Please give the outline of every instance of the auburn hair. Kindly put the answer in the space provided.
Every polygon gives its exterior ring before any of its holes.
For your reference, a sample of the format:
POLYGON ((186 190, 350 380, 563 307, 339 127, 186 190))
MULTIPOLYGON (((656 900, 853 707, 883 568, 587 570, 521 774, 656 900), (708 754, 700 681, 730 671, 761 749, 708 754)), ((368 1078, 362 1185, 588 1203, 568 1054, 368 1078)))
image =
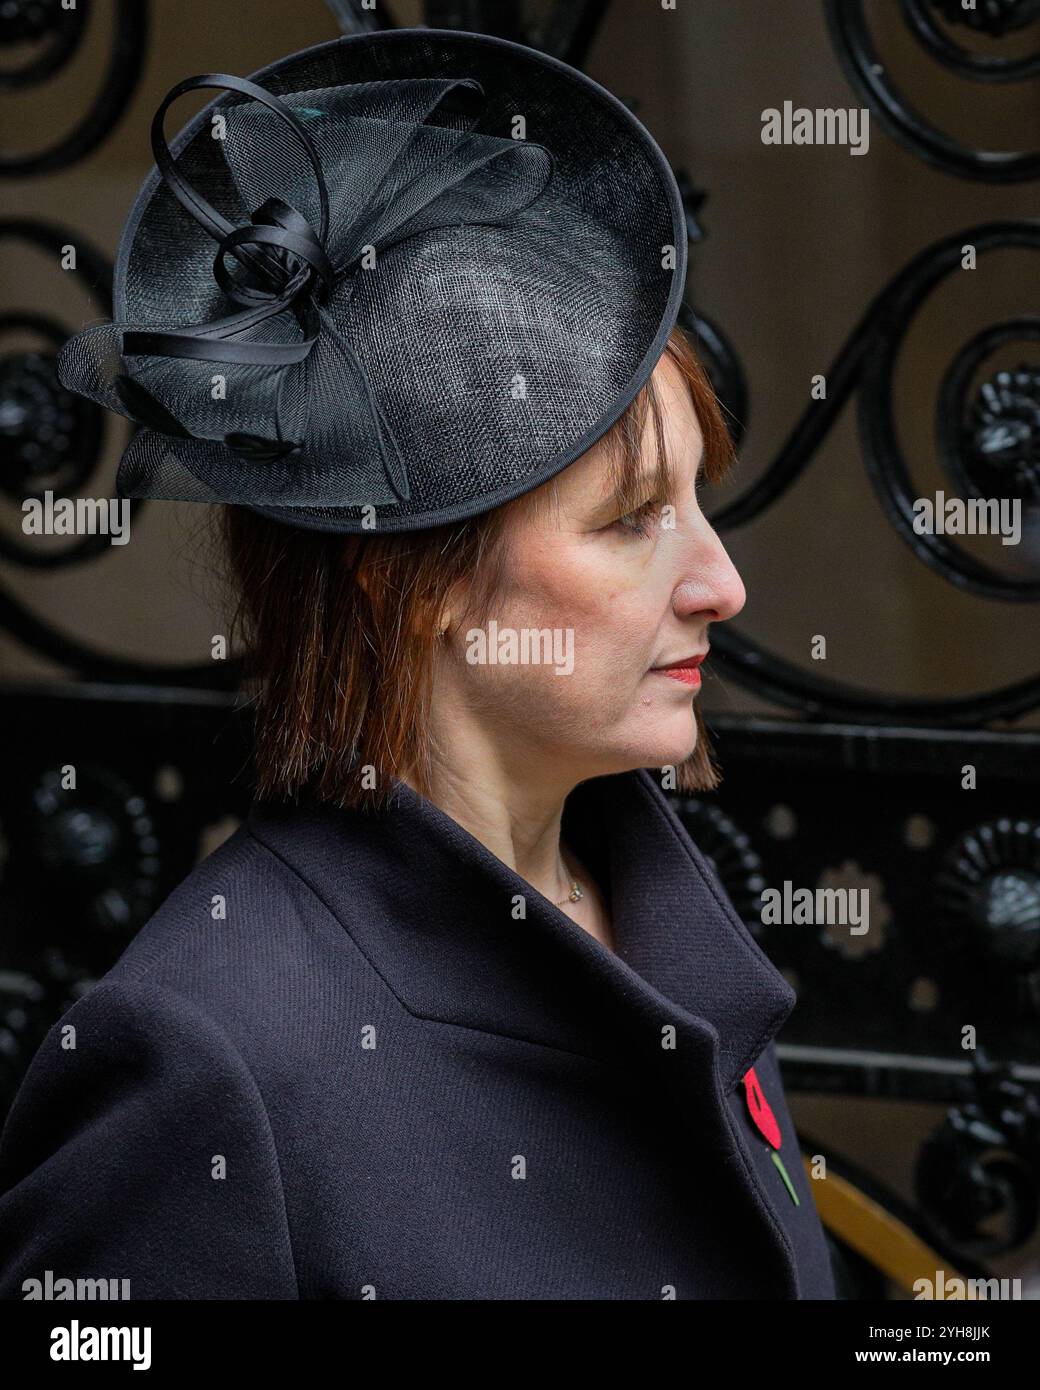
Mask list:
MULTIPOLYGON (((467 610, 483 623, 508 579, 504 524, 513 511, 555 499, 555 479, 519 498, 471 519, 406 533, 325 533, 284 525, 238 505, 219 508, 224 578, 231 594, 230 637, 241 652, 255 713, 254 763, 257 799, 298 799, 302 793, 341 807, 373 808, 385 802, 391 777, 405 775, 424 796, 430 793, 430 744, 428 730, 435 646, 441 612, 458 581, 468 586, 467 610), (375 768, 375 778, 360 775, 366 767, 375 768)), ((613 490, 620 512, 630 511, 639 499, 642 443, 648 415, 654 429, 656 482, 662 497, 674 496, 674 475, 665 445, 660 395, 652 376, 606 435, 613 490)), ((704 440, 703 473, 709 484, 718 481, 733 462, 733 446, 717 397, 688 338, 676 327, 665 347, 688 387, 704 440)), ((719 782, 700 708, 696 705, 697 746, 675 775, 678 789, 687 793, 714 788, 719 782)))

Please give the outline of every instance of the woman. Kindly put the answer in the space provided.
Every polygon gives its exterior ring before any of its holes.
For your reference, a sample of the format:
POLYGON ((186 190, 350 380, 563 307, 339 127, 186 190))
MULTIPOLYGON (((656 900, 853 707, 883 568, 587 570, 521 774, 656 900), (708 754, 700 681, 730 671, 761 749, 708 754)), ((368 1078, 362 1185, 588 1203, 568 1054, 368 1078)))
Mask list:
POLYGON ((119 370, 102 380, 95 337, 65 350, 62 377, 146 425, 120 466, 121 491, 218 501, 255 686, 257 799, 246 823, 172 894, 106 977, 56 1024, 31 1065, 0 1142, 0 1294, 25 1298, 45 1278, 127 1278, 131 1298, 622 1299, 833 1298, 829 1256, 783 1094, 772 1040, 796 998, 756 945, 670 806, 661 785, 691 790, 715 784, 695 701, 711 626, 743 607, 743 585, 698 504, 697 486, 720 476, 731 451, 718 405, 692 350, 674 327, 685 264, 680 201, 665 160, 634 117, 581 75, 517 46, 468 35, 399 31, 298 54, 250 82, 220 80, 249 101, 222 105, 233 142, 222 153, 239 195, 260 206, 242 233, 196 191, 204 176, 218 189, 205 111, 178 141, 179 171, 159 137, 155 154, 165 189, 221 244, 219 283, 239 316, 175 331, 154 287, 170 276, 181 295, 202 264, 159 231, 177 210, 154 176, 139 198, 119 260, 119 370), (259 188, 251 157, 289 131, 320 188, 259 188), (393 190, 367 202, 335 162, 345 140, 366 187, 393 190), (515 146, 502 134, 518 111, 540 127, 515 146), (381 267, 339 291, 369 247, 381 267))

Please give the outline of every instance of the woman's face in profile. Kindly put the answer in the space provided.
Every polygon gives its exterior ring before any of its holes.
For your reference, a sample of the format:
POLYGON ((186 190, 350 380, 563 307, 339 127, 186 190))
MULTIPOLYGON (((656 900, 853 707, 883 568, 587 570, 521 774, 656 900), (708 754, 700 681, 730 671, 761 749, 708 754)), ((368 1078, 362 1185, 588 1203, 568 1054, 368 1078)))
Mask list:
POLYGON ((519 771, 534 774, 539 763, 551 776, 581 778, 629 769, 681 763, 694 751, 697 735, 693 706, 699 688, 695 678, 682 680, 659 669, 707 652, 710 623, 737 615, 746 600, 742 581, 697 500, 703 440, 692 400, 678 369, 666 353, 656 367, 667 446, 678 485, 674 498, 656 497, 653 481, 653 429, 648 420, 641 457, 645 476, 634 511, 622 516, 613 498, 607 445, 598 444, 556 478, 559 507, 535 505, 509 518, 506 590, 481 629, 455 618, 449 681, 486 736, 515 759, 519 771), (552 636, 551 661, 546 640, 523 647, 523 633, 547 629, 552 636), (520 659, 502 659, 513 639, 520 659))

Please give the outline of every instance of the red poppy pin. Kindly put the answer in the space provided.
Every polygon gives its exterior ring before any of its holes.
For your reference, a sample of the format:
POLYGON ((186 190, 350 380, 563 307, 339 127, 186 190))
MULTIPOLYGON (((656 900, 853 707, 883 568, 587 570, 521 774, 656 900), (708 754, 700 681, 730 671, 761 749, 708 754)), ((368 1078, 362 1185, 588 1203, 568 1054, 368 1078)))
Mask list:
POLYGON ((752 1121, 765 1140, 772 1160, 780 1175, 787 1191, 795 1205, 800 1205, 799 1199, 778 1152, 782 1145, 782 1137, 779 1125, 760 1084, 753 1067, 743 1077, 745 1096, 752 1121))
POLYGON ((782 1145, 782 1137, 778 1123, 758 1081, 753 1067, 744 1076, 743 1081, 747 1103, 754 1124, 766 1141, 774 1148, 780 1149, 782 1145))

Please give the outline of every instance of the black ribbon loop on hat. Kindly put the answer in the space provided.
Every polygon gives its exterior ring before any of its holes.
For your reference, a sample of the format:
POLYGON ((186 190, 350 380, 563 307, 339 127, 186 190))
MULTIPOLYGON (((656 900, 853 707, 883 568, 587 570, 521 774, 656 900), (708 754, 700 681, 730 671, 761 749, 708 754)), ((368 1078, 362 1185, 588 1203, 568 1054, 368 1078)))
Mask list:
POLYGON ((168 93, 154 115, 151 131, 153 151, 161 176, 182 205, 219 244, 213 271, 222 289, 238 302, 253 304, 244 315, 234 315, 178 332, 128 331, 123 334, 123 353, 138 354, 252 365, 287 365, 305 360, 319 331, 317 317, 300 297, 309 295, 316 280, 326 291, 332 285, 334 272, 324 248, 329 219, 329 199, 318 153, 304 126, 282 100, 251 81, 225 74, 209 74, 183 80, 168 93), (178 172, 164 135, 164 115, 173 101, 191 89, 222 87, 252 97, 283 119, 303 148, 314 172, 320 203, 319 229, 316 233, 304 216, 279 199, 268 199, 245 227, 235 227, 203 198, 178 172), (255 327, 292 307, 308 337, 298 344, 271 344, 225 341, 230 336, 255 327), (225 269, 224 256, 230 252, 271 288, 266 293, 233 281, 225 269), (287 275, 285 253, 295 256, 308 267, 308 275, 287 275))
POLYGON ((186 79, 171 89, 154 114, 151 129, 151 142, 156 163, 166 184, 189 213, 219 242, 233 230, 233 226, 194 189, 190 186, 177 169, 164 134, 165 113, 176 99, 190 90, 215 88, 239 92, 267 107, 288 125, 306 155, 314 173, 320 202, 320 218, 317 239, 323 246, 327 237, 329 220, 329 199, 318 153, 305 128, 287 104, 274 94, 249 80, 226 74, 208 74, 186 79))
POLYGON ((335 273, 331 261, 306 219, 282 200, 271 197, 252 216, 252 224, 236 228, 221 240, 214 263, 214 275, 228 296, 244 304, 268 301, 295 293, 304 283, 304 272, 298 268, 294 270, 286 259, 279 258, 275 269, 265 266, 264 275, 283 282, 269 291, 259 290, 234 280, 223 263, 225 255, 239 246, 263 244, 293 255, 314 273, 324 293, 333 287, 335 273))

